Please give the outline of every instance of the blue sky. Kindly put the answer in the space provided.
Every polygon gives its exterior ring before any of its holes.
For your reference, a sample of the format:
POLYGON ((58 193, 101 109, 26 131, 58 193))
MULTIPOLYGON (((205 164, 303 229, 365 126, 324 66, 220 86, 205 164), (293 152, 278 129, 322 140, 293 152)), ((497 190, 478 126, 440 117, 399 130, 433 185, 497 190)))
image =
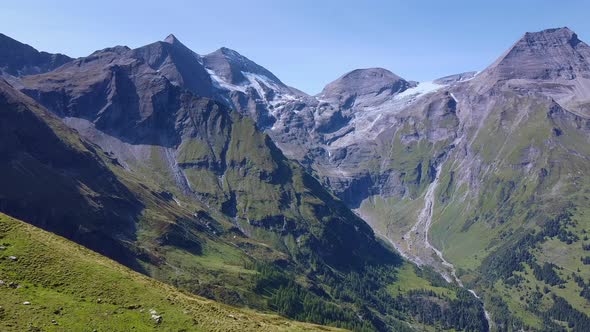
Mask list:
POLYGON ((38 1, 0 1, 0 32, 45 51, 60 52, 76 57, 88 55, 94 50, 116 45, 136 47, 164 38, 172 32, 186 45, 198 53, 205 54, 223 46, 234 49, 270 70, 286 83, 309 93, 317 93, 330 81, 355 68, 384 67, 407 79, 423 81, 454 73, 482 69, 494 60, 526 31, 536 31, 551 27, 568 26, 576 32, 582 40, 590 41, 590 2, 581 0, 537 1, 502 0, 486 1, 440 1, 314 0, 280 1, 276 0, 140 1, 109 0, 95 1, 38 1))

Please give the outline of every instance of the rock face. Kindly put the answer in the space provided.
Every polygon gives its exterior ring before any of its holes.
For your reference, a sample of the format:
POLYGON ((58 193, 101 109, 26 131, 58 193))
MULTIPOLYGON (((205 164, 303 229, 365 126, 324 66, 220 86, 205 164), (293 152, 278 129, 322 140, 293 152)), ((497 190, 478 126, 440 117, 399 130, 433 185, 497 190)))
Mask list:
POLYGON ((580 40, 574 32, 567 28, 558 28, 531 33, 527 33, 493 64, 487 68, 478 76, 479 88, 484 89, 495 86, 497 82, 509 84, 516 90, 534 92, 553 98, 573 112, 582 116, 590 116, 590 46, 580 40))
POLYGON ((202 63, 203 61, 200 56, 189 49, 178 40, 175 36, 171 34, 162 42, 157 42, 131 51, 130 57, 143 61, 152 69, 163 75, 173 84, 189 90, 197 95, 205 97, 211 97, 214 93, 211 79, 202 63))
POLYGON ((6 74, 14 76, 19 76, 42 73, 50 71, 72 60, 71 58, 62 54, 52 54, 45 52, 40 52, 28 45, 19 42, 5 35, 0 33, 0 74, 6 74))
POLYGON ((589 62, 590 58, 590 47, 579 39, 575 33, 566 27, 562 28, 550 29, 539 32, 527 33, 493 64, 484 73, 490 74, 499 80, 508 79, 532 79, 537 80, 562 79, 571 80, 577 78, 589 78, 590 72, 589 62))
POLYGON ((154 137, 148 128, 152 126, 158 126, 172 134, 174 123, 166 120, 164 115, 172 108, 179 106, 172 101, 180 98, 182 91, 165 76, 177 79, 183 82, 177 66, 163 63, 171 60, 168 53, 164 52, 169 44, 163 42, 150 45, 138 51, 131 50, 126 47, 115 47, 95 52, 87 58, 80 58, 52 72, 42 75, 23 77, 22 82, 27 87, 23 90, 60 117, 83 119, 91 123, 95 127, 127 141, 144 142, 159 140, 161 137, 154 137), (153 61, 161 64, 156 67, 153 61), (158 117, 163 117, 162 121, 158 121, 158 117))

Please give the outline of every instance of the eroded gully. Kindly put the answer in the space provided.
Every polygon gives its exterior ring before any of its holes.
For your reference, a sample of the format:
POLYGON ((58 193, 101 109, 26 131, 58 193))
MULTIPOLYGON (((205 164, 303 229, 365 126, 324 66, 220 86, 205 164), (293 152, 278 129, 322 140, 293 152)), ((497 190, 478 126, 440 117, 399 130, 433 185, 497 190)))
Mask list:
MULTIPOLYGON (((464 136, 459 136, 452 144, 450 149, 447 153, 445 158, 438 163, 434 180, 428 186, 424 198, 424 205, 418 216, 416 223, 411 228, 402 238, 402 243, 395 246, 404 256, 418 265, 428 265, 432 267, 446 279, 450 283, 454 282, 467 290, 483 303, 483 301, 474 290, 466 288, 456 274, 456 270, 454 266, 444 258, 443 253, 431 244, 429 240, 429 231, 433 221, 433 215, 435 203, 435 193, 440 181, 440 176, 442 168, 453 149, 461 144, 464 136)), ((492 327, 492 321, 490 315, 484 307, 484 313, 489 326, 492 327)))

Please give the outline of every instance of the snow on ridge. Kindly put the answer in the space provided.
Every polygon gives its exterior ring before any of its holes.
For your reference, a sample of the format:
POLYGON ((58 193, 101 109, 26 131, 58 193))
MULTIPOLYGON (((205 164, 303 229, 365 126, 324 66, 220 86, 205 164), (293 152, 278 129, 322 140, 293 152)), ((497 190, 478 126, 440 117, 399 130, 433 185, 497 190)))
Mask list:
POLYGON ((247 88, 251 87, 255 89, 261 98, 265 99, 265 101, 270 103, 272 101, 266 99, 264 89, 261 84, 263 84, 268 88, 274 90, 277 98, 281 101, 286 100, 293 100, 297 99, 295 96, 283 93, 284 89, 271 79, 263 75, 243 71, 241 72, 248 81, 237 84, 233 84, 228 82, 216 74, 214 70, 206 68, 207 73, 209 74, 215 86, 219 88, 231 91, 238 91, 246 93, 247 88))
POLYGON ((420 82, 416 87, 410 88, 394 96, 394 100, 404 99, 412 97, 414 98, 430 93, 434 92, 446 86, 442 84, 437 84, 432 81, 427 81, 425 82, 420 82))
POLYGON ((210 76, 214 86, 220 89, 232 92, 237 91, 248 95, 248 89, 254 89, 258 95, 261 101, 270 106, 268 110, 270 114, 277 118, 277 123, 270 129, 275 130, 278 123, 278 119, 280 111, 290 101, 299 100, 298 96, 294 95, 287 89, 279 83, 262 74, 260 74, 244 71, 240 71, 246 80, 237 84, 232 84, 216 74, 214 70, 207 68, 205 69, 210 76), (272 90, 274 93, 270 95, 266 94, 268 90, 272 90))
POLYGON ((219 88, 231 91, 238 91, 245 92, 245 87, 228 83, 216 74, 213 70, 206 68, 207 73, 209 74, 211 78, 214 85, 219 88))
POLYGON ((273 110, 269 110, 272 115, 275 117, 280 107, 284 105, 285 102, 290 101, 297 100, 297 97, 289 93, 285 93, 285 89, 281 86, 271 79, 264 75, 247 72, 241 72, 244 76, 249 82, 249 86, 255 89, 257 93, 263 101, 268 104, 273 106, 273 110), (267 95, 262 85, 264 85, 268 88, 274 91, 274 95, 267 99, 267 95))

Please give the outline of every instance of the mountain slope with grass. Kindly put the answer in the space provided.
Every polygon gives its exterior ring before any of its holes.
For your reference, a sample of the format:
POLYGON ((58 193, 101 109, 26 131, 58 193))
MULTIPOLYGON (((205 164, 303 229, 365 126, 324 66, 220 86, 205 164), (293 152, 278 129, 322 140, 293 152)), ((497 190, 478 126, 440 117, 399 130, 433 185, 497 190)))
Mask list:
POLYGON ((267 315, 234 308, 179 291, 175 288, 144 276, 70 241, 0 213, 0 303, 0 323, 3 331, 63 331, 96 330, 121 331, 125 330, 200 331, 222 330, 227 331, 327 331, 331 328, 290 321, 273 315, 267 315))

